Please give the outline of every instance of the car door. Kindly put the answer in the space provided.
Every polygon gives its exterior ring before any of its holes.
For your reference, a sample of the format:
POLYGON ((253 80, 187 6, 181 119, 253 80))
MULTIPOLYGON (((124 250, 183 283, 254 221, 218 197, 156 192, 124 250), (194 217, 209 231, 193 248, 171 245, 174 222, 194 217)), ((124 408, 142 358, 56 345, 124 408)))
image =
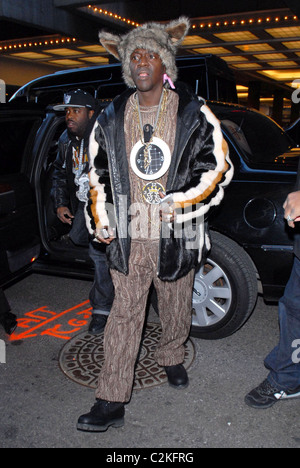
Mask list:
POLYGON ((44 113, 42 109, 26 104, 22 108, 20 105, 0 104, 0 111, 0 287, 19 276, 29 268, 34 259, 38 257, 40 249, 40 241, 38 229, 36 205, 35 201, 34 190, 30 182, 30 174, 32 170, 32 148, 38 128, 41 124, 44 113))

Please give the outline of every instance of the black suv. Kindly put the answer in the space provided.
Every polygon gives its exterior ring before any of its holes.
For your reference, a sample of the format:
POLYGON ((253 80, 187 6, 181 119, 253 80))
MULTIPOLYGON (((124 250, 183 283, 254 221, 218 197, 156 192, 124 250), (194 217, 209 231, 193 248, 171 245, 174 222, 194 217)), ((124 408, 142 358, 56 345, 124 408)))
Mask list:
MULTIPOLYGON (((214 339, 230 335, 242 326, 253 311, 259 291, 267 301, 276 301, 281 295, 290 274, 293 258, 293 234, 284 223, 282 206, 286 197, 294 188, 300 151, 297 144, 299 121, 287 132, 263 114, 237 105, 208 101, 209 105, 221 122, 235 168, 234 180, 227 189, 221 206, 211 213, 209 220, 212 238, 212 250, 206 263, 196 275, 194 286, 192 336, 214 339)), ((86 249, 81 247, 64 250, 59 249, 55 241, 60 229, 50 198, 50 191, 52 183, 53 163, 56 157, 58 139, 65 128, 64 115, 53 112, 52 105, 62 101, 63 92, 80 87, 91 92, 105 105, 124 88, 119 64, 64 72, 35 80, 19 90, 10 102, 0 106, 0 285, 4 286, 24 273, 33 271, 93 279, 93 267, 86 249)), ((210 77, 209 72, 217 62, 206 57, 179 58, 179 80, 188 81, 196 92, 209 98, 236 101, 236 94, 233 79, 227 69, 218 65, 210 77)), ((151 299, 155 307, 155 293, 151 299)))

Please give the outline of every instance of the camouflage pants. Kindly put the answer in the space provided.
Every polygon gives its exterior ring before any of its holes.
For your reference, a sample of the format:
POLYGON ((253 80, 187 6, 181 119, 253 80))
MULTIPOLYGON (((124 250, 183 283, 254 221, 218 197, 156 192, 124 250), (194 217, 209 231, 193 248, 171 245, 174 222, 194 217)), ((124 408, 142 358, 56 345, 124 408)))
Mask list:
POLYGON ((134 378, 134 370, 140 346, 145 318, 146 307, 149 290, 153 281, 157 293, 159 312, 162 329, 162 335, 155 353, 155 359, 160 366, 168 366, 183 363, 185 350, 184 346, 189 334, 191 323, 192 299, 192 290, 194 278, 194 271, 190 272, 187 276, 174 282, 164 282, 157 277, 158 241, 151 241, 133 241, 129 263, 129 274, 126 276, 112 269, 111 274, 115 289, 115 299, 105 329, 104 343, 105 361, 99 377, 96 397, 109 401, 118 402, 126 402, 130 400, 134 378))

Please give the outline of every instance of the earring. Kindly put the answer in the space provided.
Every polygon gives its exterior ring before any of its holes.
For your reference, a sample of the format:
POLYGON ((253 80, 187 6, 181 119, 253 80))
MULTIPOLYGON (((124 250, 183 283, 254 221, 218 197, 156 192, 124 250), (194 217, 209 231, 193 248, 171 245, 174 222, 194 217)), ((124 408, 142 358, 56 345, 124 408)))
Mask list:
POLYGON ((163 76, 163 83, 166 84, 164 83, 168 82, 171 88, 174 89, 175 89, 175 86, 170 77, 165 73, 163 76))

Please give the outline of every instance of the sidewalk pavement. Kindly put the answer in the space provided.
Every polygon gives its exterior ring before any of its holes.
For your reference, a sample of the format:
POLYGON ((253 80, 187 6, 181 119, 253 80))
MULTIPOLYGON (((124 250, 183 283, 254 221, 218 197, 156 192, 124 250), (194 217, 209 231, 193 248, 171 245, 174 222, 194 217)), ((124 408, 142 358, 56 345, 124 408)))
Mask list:
MULTIPOLYGON (((118 429, 110 428, 106 433, 84 433, 76 430, 77 419, 83 413, 88 412, 94 401, 94 390, 74 382, 63 373, 59 365, 59 357, 68 340, 87 329, 89 304, 88 297, 91 282, 34 274, 5 290, 13 312, 21 319, 22 328, 17 328, 15 339, 10 340, 1 327, 0 332, 0 344, 5 342, 6 363, 0 363, 0 448, 81 448, 132 449, 136 448, 169 449, 231 448, 300 448, 300 401, 281 402, 268 410, 258 411, 247 407, 243 401, 245 394, 264 379, 267 373, 263 366, 263 358, 276 344, 278 337, 277 306, 267 306, 259 299, 255 312, 243 328, 232 336, 222 340, 212 341, 192 339, 195 350, 195 358, 189 370, 190 384, 188 388, 180 391, 169 387, 167 383, 134 392, 130 403, 126 408, 125 427, 118 429)), ((152 323, 159 320, 152 310, 147 319, 152 323)))

